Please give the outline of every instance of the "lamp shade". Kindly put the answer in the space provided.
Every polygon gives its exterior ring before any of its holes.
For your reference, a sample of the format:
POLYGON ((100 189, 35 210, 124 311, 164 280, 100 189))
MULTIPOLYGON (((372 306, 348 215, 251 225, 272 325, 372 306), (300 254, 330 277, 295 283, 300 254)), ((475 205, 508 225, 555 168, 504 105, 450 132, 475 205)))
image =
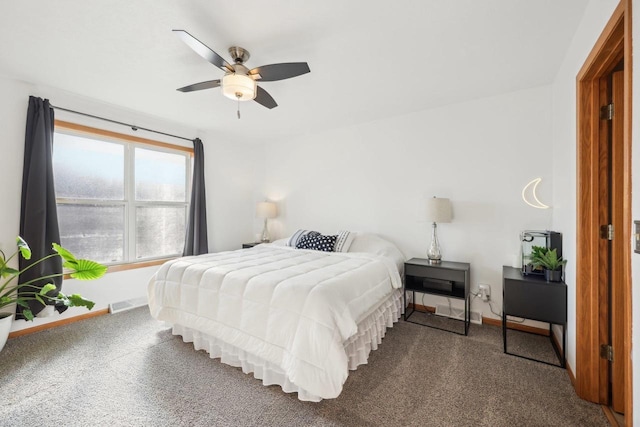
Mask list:
POLYGON ((271 202, 259 202, 256 207, 256 217, 265 219, 269 218, 276 218, 277 214, 276 204, 271 202))
POLYGON ((253 100, 256 96, 256 82, 249 76, 240 74, 230 73, 222 77, 222 91, 225 96, 233 100, 246 101, 253 100))
POLYGON ((431 222, 442 223, 450 223, 452 219, 452 208, 450 200, 447 198, 438 198, 434 197, 427 200, 426 207, 426 216, 427 220, 431 222))

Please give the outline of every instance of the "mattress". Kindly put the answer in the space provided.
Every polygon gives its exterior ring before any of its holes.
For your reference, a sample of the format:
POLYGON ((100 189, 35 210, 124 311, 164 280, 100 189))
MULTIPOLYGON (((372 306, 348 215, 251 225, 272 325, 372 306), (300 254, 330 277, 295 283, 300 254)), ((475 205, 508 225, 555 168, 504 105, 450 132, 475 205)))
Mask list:
POLYGON ((174 324, 174 333, 182 335, 184 340, 193 342, 196 349, 205 349, 214 357, 250 372, 267 384, 278 384, 286 391, 297 391, 299 399, 316 401, 338 396, 351 368, 365 362, 370 347, 378 345, 385 328, 399 317, 401 279, 395 262, 388 257, 366 253, 330 253, 270 245, 259 245, 252 249, 181 258, 165 263, 151 280, 148 289, 150 310, 153 317, 174 324))

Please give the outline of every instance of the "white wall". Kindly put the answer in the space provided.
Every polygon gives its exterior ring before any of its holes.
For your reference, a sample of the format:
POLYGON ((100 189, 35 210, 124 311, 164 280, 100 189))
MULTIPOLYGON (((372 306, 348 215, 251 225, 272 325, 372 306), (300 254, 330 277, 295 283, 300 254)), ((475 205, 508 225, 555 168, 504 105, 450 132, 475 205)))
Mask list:
MULTIPOLYGON (((471 286, 475 291, 479 283, 491 284, 495 312, 501 309, 502 265, 511 265, 518 256, 520 231, 527 229, 548 229, 551 223, 551 211, 531 208, 521 200, 521 189, 533 178, 542 177, 539 194, 543 202, 551 199, 552 171, 550 158, 551 138, 550 87, 541 87, 316 134, 267 146, 266 150, 265 193, 272 200, 279 201, 280 215, 273 224, 274 234, 283 237, 300 228, 310 228, 326 233, 334 233, 340 229, 356 230, 377 233, 398 245, 407 258, 425 257, 430 238, 430 224, 422 221, 420 214, 426 198, 435 196, 451 198, 454 212, 453 223, 439 225, 438 231, 444 259, 471 263, 471 286)), ((487 316, 492 316, 486 303, 476 299, 472 306, 487 316)), ((432 306, 445 300, 426 295, 424 302, 432 306)), ((452 300, 457 307, 461 301, 452 300)))
POLYGON ((207 210, 209 233, 209 244, 211 252, 239 249, 243 242, 255 242, 255 234, 261 231, 262 224, 256 222, 255 217, 256 202, 264 198, 261 188, 264 170, 264 149, 262 145, 239 144, 220 141, 213 133, 206 134, 204 139, 206 156, 206 184, 208 201, 207 210))
MULTIPOLYGON (((3 156, 3 166, 0 170, 2 208, 0 210, 0 249, 9 252, 13 250, 19 230, 20 202, 24 141, 28 96, 32 95, 50 99, 54 105, 109 118, 116 120, 187 137, 201 137, 205 150, 206 181, 208 204, 209 246, 212 252, 239 248, 242 242, 253 240, 255 200, 261 197, 255 193, 255 184, 262 175, 261 163, 263 148, 234 144, 220 140, 212 135, 132 111, 99 102, 52 88, 42 87, 0 77, 0 144, 3 156)), ((95 310, 108 307, 109 303, 145 296, 147 282, 158 267, 140 269, 108 274, 98 281, 86 282, 68 280, 63 283, 63 291, 70 294, 76 292, 96 302, 95 310)), ((56 118, 96 127, 182 145, 191 146, 190 142, 141 131, 134 132, 125 127, 56 110, 56 118)), ((33 322, 15 321, 11 331, 23 329, 85 313, 85 309, 73 308, 60 315, 37 319, 33 322)))
POLYGON ((576 77, 579 71, 617 4, 618 0, 592 0, 589 4, 560 69, 553 84, 553 155, 554 161, 553 174, 554 178, 553 199, 553 227, 565 231, 563 254, 570 262, 566 265, 565 280, 568 286, 568 325, 567 338, 568 342, 567 357, 571 369, 575 374, 576 346, 576 263, 570 261, 576 259, 576 136, 576 77))

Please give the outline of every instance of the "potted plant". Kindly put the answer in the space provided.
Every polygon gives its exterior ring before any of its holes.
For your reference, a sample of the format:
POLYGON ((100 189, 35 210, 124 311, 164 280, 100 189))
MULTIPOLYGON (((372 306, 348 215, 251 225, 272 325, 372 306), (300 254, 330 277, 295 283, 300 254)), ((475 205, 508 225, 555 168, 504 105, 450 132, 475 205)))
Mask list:
POLYGON ((533 266, 543 268, 544 270, 546 280, 552 282, 558 282, 562 280, 562 268, 566 263, 567 261, 557 255, 556 249, 549 250, 545 248, 547 250, 535 252, 535 257, 533 250, 531 260, 533 266))
MULTIPOLYGON (((32 263, 20 271, 9 266, 10 261, 19 255, 28 261, 31 257, 31 251, 28 245, 22 238, 17 237, 17 251, 7 258, 4 252, 0 250, 0 310, 9 305, 17 304, 23 308, 22 313, 26 320, 33 320, 34 316, 26 301, 35 300, 44 305, 48 303, 61 303, 68 307, 74 307, 81 306, 91 310, 95 305, 93 301, 88 300, 77 294, 66 295, 61 292, 55 294, 56 286, 50 282, 40 289, 30 287, 33 283, 46 279, 63 276, 61 274, 54 274, 41 277, 22 283, 18 281, 21 273, 46 260, 55 257, 61 257, 63 261, 63 266, 72 278, 82 280, 93 280, 101 277, 106 273, 107 267, 92 260, 78 259, 70 252, 54 242, 52 246, 55 253, 46 256, 32 263)), ((14 315, 13 313, 0 313, 0 352, 3 348, 9 333, 14 315)))
POLYGON ((548 247, 536 246, 531 246, 531 252, 528 257, 529 258, 529 262, 526 267, 526 272, 529 274, 533 273, 534 274, 544 274, 542 266, 538 264, 536 260, 541 259, 548 251, 548 247))

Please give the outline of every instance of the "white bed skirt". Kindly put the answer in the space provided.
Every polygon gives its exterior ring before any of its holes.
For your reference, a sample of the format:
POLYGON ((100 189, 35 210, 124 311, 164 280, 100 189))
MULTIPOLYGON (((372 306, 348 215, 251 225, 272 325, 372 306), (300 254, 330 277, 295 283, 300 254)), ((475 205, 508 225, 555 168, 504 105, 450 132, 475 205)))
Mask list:
MULTIPOLYGON (((209 335, 181 325, 175 324, 172 331, 174 335, 181 335, 184 342, 192 342, 196 350, 204 350, 213 358, 220 358, 221 362, 236 367, 241 367, 245 374, 253 373, 254 378, 262 380, 264 386, 279 385, 285 393, 297 392, 299 400, 319 402, 321 398, 306 391, 290 381, 283 369, 274 364, 209 335)), ((400 318, 402 311, 402 289, 395 289, 389 297, 358 323, 358 332, 344 343, 345 351, 348 357, 348 370, 355 370, 359 365, 366 364, 371 351, 377 349, 386 333, 386 328, 391 327, 400 318)))

